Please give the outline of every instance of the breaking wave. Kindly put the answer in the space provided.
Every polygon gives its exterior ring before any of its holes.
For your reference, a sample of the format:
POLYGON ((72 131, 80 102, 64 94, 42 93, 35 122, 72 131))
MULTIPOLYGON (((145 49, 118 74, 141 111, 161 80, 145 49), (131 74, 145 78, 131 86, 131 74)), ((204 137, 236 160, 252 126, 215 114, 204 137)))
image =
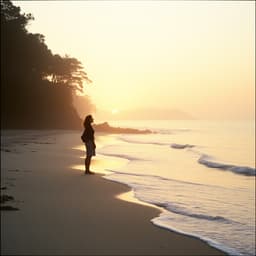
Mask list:
POLYGON ((170 212, 181 215, 194 218, 207 220, 210 221, 218 221, 226 223, 230 223, 233 221, 231 220, 221 216, 213 216, 200 213, 196 213, 192 212, 185 208, 180 207, 170 203, 154 203, 155 205, 163 208, 169 211, 170 212))
POLYGON ((211 157, 207 155, 203 155, 198 159, 198 163, 202 164, 210 168, 216 168, 218 169, 230 171, 237 174, 248 176, 255 176, 256 173, 255 168, 244 166, 238 166, 230 164, 222 163, 214 161, 213 161, 211 157))
POLYGON ((171 148, 178 149, 182 149, 195 147, 195 145, 185 144, 180 144, 172 143, 171 146, 171 148))

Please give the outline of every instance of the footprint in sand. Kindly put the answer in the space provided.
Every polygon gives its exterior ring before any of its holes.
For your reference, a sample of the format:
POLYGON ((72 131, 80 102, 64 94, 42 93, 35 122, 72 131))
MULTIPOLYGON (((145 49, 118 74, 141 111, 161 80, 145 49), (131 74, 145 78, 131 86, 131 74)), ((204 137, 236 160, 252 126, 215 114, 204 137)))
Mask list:
POLYGON ((21 170, 15 169, 12 169, 7 171, 11 172, 19 172, 21 170))
POLYGON ((0 206, 0 210, 3 211, 15 211, 20 210, 18 208, 10 206, 0 206))
POLYGON ((6 202, 13 201, 14 201, 14 197, 13 196, 5 195, 1 195, 1 199, 0 203, 1 203, 0 209, 2 210, 13 211, 20 210, 16 207, 15 207, 8 205, 2 205, 6 203, 6 202))

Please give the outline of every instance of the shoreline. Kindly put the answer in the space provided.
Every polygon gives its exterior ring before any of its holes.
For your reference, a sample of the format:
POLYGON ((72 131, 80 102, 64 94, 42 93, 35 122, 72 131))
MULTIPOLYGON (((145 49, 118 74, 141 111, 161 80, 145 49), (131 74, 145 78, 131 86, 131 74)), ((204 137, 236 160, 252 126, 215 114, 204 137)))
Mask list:
MULTIPOLYGON (((19 211, 1 211, 1 253, 5 255, 11 254, 50 255, 58 254, 67 255, 133 255, 226 255, 221 251, 216 249, 199 239, 161 228, 153 224, 151 220, 159 215, 160 211, 152 206, 147 206, 121 200, 118 196, 131 192, 131 188, 124 184, 106 179, 100 174, 84 176, 80 170, 71 167, 79 163, 83 164, 81 157, 83 153, 73 147, 80 144, 79 136, 74 137, 78 132, 64 133, 54 137, 50 135, 46 137, 36 137, 33 142, 24 137, 21 143, 9 147, 10 152, 1 150, 2 163, 1 188, 7 185, 7 190, 1 190, 1 194, 8 194, 14 197, 14 202, 10 202, 11 205, 18 207, 19 211)), ((105 161, 99 160, 97 169, 104 168, 105 161)))
MULTIPOLYGON (((103 172, 102 174, 102 178, 115 183, 118 184, 125 185, 123 186, 128 187, 129 191, 125 192, 122 193, 115 196, 117 198, 124 201, 133 203, 138 204, 142 206, 149 207, 158 211, 158 214, 153 217, 150 221, 155 227, 165 230, 169 232, 173 232, 182 235, 196 239, 221 252, 222 254, 227 255, 236 255, 237 253, 236 251, 232 249, 219 244, 216 241, 209 239, 208 240, 195 234, 186 233, 186 232, 170 227, 168 227, 162 224, 158 223, 158 219, 162 213, 168 212, 168 211, 161 207, 144 201, 140 199, 135 196, 133 188, 129 185, 120 181, 115 180, 110 178, 108 178, 108 174, 112 174, 109 172, 103 172)), ((121 157, 114 156, 102 155, 102 156, 110 158, 122 159, 123 160, 121 157)), ((215 254, 218 255, 220 254, 215 254)))
MULTIPOLYGON (((196 239, 204 243, 205 243, 212 248, 217 250, 221 253, 223 253, 220 255, 234 255, 237 253, 232 249, 228 248, 224 249, 223 246, 219 245, 218 246, 216 242, 212 240, 208 240, 200 237, 199 236, 184 232, 174 228, 170 228, 161 224, 157 224, 157 221, 155 221, 162 213, 166 212, 166 210, 153 204, 148 203, 140 200, 141 199, 136 198, 133 192, 133 189, 127 185, 123 183, 112 180, 109 180, 115 183, 117 183, 122 184, 128 187, 130 191, 122 193, 114 196, 120 200, 137 204, 155 209, 158 211, 158 214, 153 217, 150 221, 155 227, 171 232, 186 236, 192 238, 196 239)), ((102 178, 107 179, 107 180, 109 179, 103 177, 107 175, 106 173, 106 175, 102 175, 102 178)), ((220 254, 215 254, 218 255, 220 254)))
POLYGON ((184 232, 174 228, 170 228, 161 224, 157 224, 157 218, 163 213, 168 211, 156 205, 148 203, 137 198, 134 194, 133 188, 126 184, 121 182, 110 179, 107 178, 107 174, 102 174, 102 178, 112 182, 126 186, 129 190, 126 192, 124 192, 115 196, 117 198, 124 201, 129 202, 136 204, 154 209, 158 211, 158 214, 156 215, 151 219, 148 221, 151 223, 157 228, 159 228, 165 230, 169 232, 178 234, 198 240, 201 242, 205 243, 212 248, 217 250, 222 254, 215 254, 218 255, 235 255, 236 253, 233 249, 227 248, 224 249, 225 246, 219 245, 213 240, 208 240, 200 237, 196 235, 184 232))

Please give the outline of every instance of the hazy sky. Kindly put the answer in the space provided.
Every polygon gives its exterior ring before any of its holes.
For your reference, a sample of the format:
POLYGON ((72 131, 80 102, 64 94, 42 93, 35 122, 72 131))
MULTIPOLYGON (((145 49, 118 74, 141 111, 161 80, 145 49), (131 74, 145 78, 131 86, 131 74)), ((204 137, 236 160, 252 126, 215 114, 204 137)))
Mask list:
POLYGON ((14 1, 14 5, 21 6, 22 12, 34 14, 35 19, 28 28, 29 31, 43 34, 46 38, 46 43, 53 52, 63 55, 67 54, 80 60, 83 64, 93 84, 86 88, 86 93, 91 97, 97 108, 115 112, 124 110, 145 108, 166 109, 179 109, 199 118, 254 118, 255 87, 255 2, 241 1, 130 1, 14 1))

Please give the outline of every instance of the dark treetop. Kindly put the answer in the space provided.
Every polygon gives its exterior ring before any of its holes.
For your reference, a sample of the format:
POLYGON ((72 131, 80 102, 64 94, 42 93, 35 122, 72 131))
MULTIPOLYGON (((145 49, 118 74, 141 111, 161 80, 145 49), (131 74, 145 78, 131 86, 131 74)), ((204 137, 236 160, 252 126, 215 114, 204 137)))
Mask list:
POLYGON ((43 35, 29 33, 26 28, 27 24, 35 18, 30 14, 21 14, 20 8, 15 6, 9 1, 1 1, 1 128, 40 129, 46 128, 49 129, 80 129, 82 122, 73 106, 72 95, 78 90, 82 91, 83 85, 83 81, 91 82, 83 70, 82 64, 76 58, 72 58, 68 56, 61 57, 60 55, 52 53, 45 43, 43 35))

